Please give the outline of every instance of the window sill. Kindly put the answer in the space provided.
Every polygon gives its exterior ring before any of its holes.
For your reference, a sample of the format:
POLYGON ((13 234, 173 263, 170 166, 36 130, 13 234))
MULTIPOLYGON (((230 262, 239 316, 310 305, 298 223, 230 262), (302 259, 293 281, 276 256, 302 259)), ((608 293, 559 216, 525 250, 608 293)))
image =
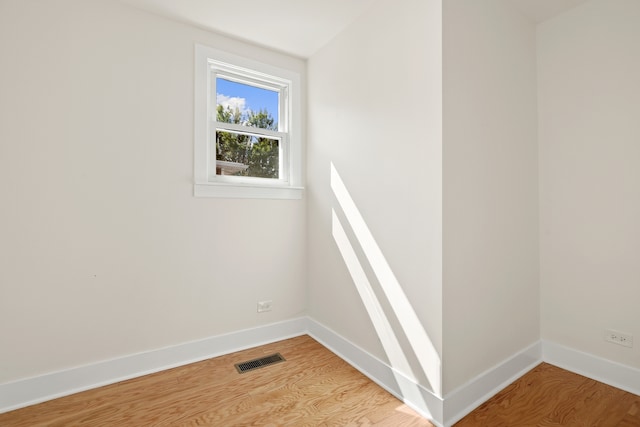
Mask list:
POLYGON ((194 197, 232 198, 261 199, 302 199, 304 187, 278 186, 274 186, 228 183, 208 183, 204 184, 194 184, 194 197))

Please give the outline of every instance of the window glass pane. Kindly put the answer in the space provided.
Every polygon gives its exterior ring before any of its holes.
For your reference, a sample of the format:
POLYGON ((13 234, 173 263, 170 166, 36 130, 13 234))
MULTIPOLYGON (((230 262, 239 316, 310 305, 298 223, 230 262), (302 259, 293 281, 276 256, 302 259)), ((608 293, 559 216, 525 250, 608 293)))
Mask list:
POLYGON ((217 115, 216 120, 222 122, 238 124, 272 130, 278 130, 279 112, 278 104, 279 102, 279 94, 277 91, 261 88, 248 84, 240 83, 217 77, 216 84, 217 115))
POLYGON ((279 175, 280 140, 273 138, 261 137, 225 131, 216 131, 216 175, 222 175, 243 176, 278 179, 279 175))

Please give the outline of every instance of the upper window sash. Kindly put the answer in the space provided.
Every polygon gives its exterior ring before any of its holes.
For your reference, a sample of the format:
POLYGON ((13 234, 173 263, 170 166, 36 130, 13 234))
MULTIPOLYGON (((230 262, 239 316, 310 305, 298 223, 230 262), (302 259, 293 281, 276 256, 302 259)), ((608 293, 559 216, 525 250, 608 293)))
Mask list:
MULTIPOLYGON (((217 77, 241 84, 246 84, 260 88, 277 92, 279 97, 278 108, 278 131, 283 132, 288 132, 289 126, 289 117, 292 113, 291 105, 288 93, 292 82, 288 80, 258 72, 241 68, 232 65, 209 59, 211 70, 210 82, 212 86, 210 90, 213 94, 217 93, 216 83, 217 77)), ((212 106, 214 114, 217 104, 216 99, 214 97, 212 106)), ((213 114, 214 120, 217 115, 213 114)))

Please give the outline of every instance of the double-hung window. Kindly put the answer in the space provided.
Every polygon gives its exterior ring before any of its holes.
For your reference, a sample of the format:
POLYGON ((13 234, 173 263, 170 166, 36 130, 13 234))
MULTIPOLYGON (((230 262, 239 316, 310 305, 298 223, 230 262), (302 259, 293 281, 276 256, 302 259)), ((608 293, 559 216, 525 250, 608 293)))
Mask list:
POLYGON ((205 197, 280 198, 289 199, 301 197, 301 149, 299 75, 293 72, 196 44, 195 109, 195 178, 194 195, 205 197))

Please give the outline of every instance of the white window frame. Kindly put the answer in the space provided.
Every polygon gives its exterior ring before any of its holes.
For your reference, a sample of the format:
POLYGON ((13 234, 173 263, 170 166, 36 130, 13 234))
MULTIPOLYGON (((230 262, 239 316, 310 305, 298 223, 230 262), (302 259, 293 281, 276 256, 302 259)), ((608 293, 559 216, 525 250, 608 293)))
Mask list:
POLYGON ((195 49, 195 100, 194 161, 194 196, 201 197, 297 199, 302 197, 301 143, 300 114, 301 109, 300 92, 300 77, 297 73, 205 46, 196 44, 195 49), (216 130, 238 132, 278 139, 280 148, 279 163, 279 179, 217 175, 215 169, 215 144, 216 130), (274 131, 226 123, 216 122, 216 76, 277 91, 281 94, 279 104, 278 131, 274 131))

